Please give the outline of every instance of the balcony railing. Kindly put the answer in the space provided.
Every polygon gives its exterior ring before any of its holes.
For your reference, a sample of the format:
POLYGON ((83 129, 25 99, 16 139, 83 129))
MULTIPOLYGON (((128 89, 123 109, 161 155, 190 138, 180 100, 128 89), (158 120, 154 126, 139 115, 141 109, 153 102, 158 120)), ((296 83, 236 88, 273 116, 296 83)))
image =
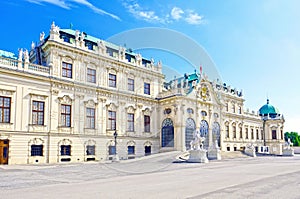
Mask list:
POLYGON ((46 66, 39 65, 30 63, 28 63, 14 59, 8 58, 0 57, 0 66, 7 68, 13 69, 16 70, 22 70, 31 73, 39 74, 46 75, 44 74, 49 75, 50 73, 50 67, 46 66))
POLYGON ((18 65, 19 61, 17 60, 8 58, 0 57, 0 64, 6 66, 18 67, 18 65))

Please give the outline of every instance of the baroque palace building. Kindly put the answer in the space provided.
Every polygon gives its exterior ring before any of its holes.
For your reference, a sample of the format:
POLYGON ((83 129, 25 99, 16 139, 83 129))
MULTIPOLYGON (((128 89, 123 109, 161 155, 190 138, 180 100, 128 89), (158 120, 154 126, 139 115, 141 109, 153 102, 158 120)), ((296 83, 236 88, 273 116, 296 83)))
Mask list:
POLYGON ((241 150, 250 145, 255 146, 258 153, 282 154, 282 149, 284 142, 283 131, 284 119, 277 109, 268 103, 257 112, 244 111, 244 100, 241 92, 226 85, 209 80, 205 75, 196 73, 184 75, 168 82, 165 81, 161 62, 157 63, 127 49, 71 29, 61 29, 53 23, 51 27, 49 36, 45 37, 44 33, 40 33, 40 41, 36 46, 33 42, 30 51, 20 49, 18 58, 14 58, 10 53, 2 51, 0 61, 0 164, 23 164, 69 162, 99 161, 110 160, 115 156, 116 150, 120 159, 128 159, 171 150, 183 151, 188 150, 195 130, 199 130, 201 134, 205 139, 204 147, 208 149, 217 142, 222 151, 234 151, 241 150))

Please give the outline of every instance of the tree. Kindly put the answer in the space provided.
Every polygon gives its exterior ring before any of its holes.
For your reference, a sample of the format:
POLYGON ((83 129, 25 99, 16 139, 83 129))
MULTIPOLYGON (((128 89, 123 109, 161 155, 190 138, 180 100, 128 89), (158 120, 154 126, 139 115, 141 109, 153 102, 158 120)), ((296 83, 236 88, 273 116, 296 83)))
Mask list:
POLYGON ((288 142, 288 138, 290 138, 290 139, 293 144, 293 146, 300 146, 300 137, 297 132, 285 132, 284 137, 286 142, 287 140, 288 142))

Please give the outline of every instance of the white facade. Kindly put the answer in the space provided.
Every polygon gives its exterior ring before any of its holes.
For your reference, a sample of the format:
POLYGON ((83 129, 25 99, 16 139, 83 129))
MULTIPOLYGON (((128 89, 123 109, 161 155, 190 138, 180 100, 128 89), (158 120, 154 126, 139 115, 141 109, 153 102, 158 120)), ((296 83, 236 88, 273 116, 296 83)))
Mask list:
POLYGON ((0 164, 20 164, 70 162, 80 162, 93 160, 100 161, 111 159, 114 155, 115 140, 114 133, 117 132, 117 153, 121 159, 133 158, 169 150, 187 150, 192 131, 198 129, 207 138, 204 146, 209 147, 216 139, 223 151, 239 150, 251 142, 257 147, 267 145, 271 147, 270 153, 281 154, 281 146, 283 142, 282 130, 284 121, 282 117, 263 122, 257 114, 244 112, 242 94, 229 87, 211 82, 199 74, 191 74, 188 79, 181 78, 166 84, 161 69, 161 64, 142 58, 140 54, 129 52, 123 48, 76 31, 67 29, 60 30, 53 22, 49 35, 46 39, 41 33, 39 45, 33 46, 30 52, 20 50, 18 59, 0 57, 0 106, 1 110, 0 133, 0 164), (276 138, 272 137, 275 128, 277 134, 276 138))

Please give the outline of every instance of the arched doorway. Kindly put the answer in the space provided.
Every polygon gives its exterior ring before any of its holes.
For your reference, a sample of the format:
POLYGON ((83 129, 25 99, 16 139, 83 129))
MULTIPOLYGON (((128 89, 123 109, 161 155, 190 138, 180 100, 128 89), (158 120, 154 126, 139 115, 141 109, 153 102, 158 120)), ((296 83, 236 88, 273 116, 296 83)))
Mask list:
POLYGON ((162 134, 161 138, 162 144, 161 142, 162 147, 174 147, 174 130, 173 121, 170 119, 168 118, 164 120, 162 124, 162 134))
POLYGON ((189 150, 190 148, 190 143, 193 139, 193 134, 196 129, 196 125, 193 119, 192 118, 188 118, 186 121, 185 136, 185 142, 186 150, 189 150))
POLYGON ((205 137, 205 140, 203 144, 205 146, 202 146, 206 149, 208 148, 209 142, 209 126, 206 120, 202 120, 200 124, 200 133, 201 137, 205 137))
POLYGON ((220 126, 218 122, 214 122, 212 128, 212 140, 214 144, 215 140, 217 140, 218 146, 221 147, 220 144, 220 126))

